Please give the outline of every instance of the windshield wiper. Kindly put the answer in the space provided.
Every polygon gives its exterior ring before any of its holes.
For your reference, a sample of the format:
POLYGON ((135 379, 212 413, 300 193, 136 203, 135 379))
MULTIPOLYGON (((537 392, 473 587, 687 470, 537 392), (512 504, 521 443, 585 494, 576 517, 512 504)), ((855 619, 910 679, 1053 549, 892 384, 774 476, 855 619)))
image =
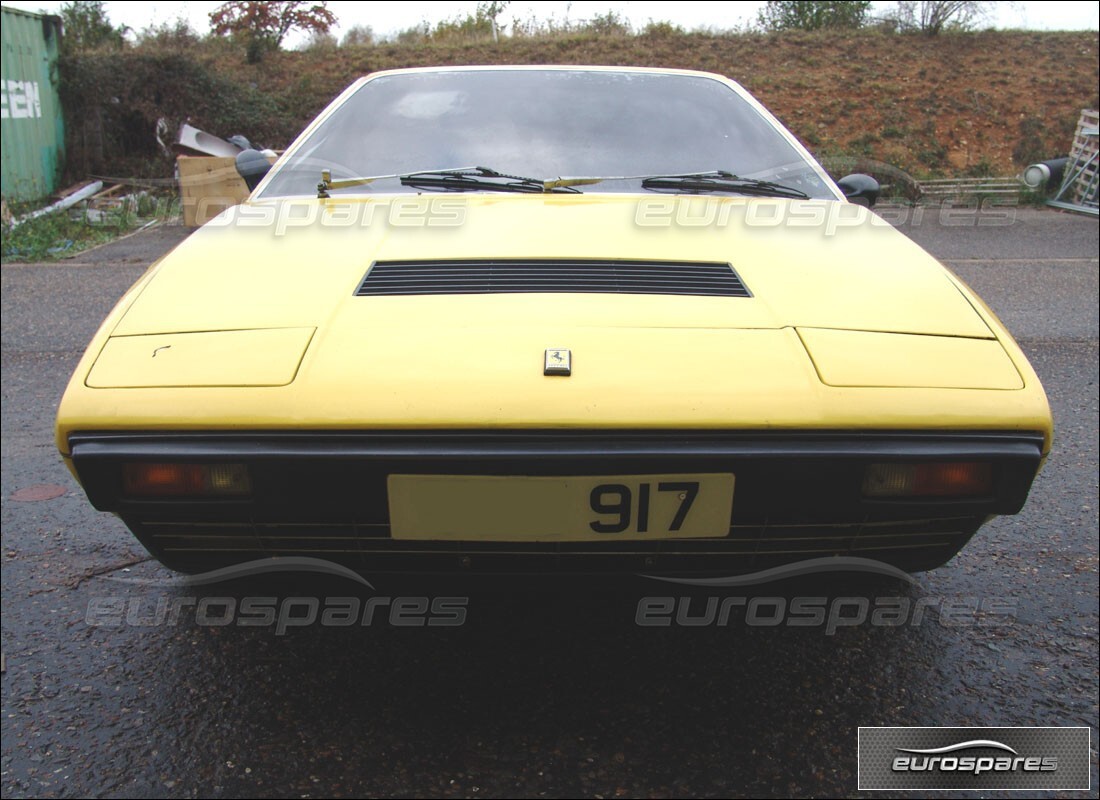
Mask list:
POLYGON ((424 188, 433 188, 457 192, 488 188, 503 191, 535 193, 548 193, 558 191, 580 193, 571 186, 600 182, 601 178, 558 178, 546 180, 506 174, 481 165, 439 170, 427 170, 387 175, 333 179, 329 170, 323 170, 321 182, 317 184, 318 198, 330 197, 329 190, 366 185, 380 180, 397 179, 405 186, 424 188))
POLYGON ((436 188, 448 191, 465 191, 488 188, 503 191, 534 193, 544 193, 557 191, 580 192, 556 180, 545 180, 502 173, 487 167, 477 167, 448 170, 430 170, 404 174, 400 178, 402 185, 423 188, 436 188))
POLYGON ((729 192, 750 195, 805 199, 809 199, 809 195, 801 190, 770 181, 750 178, 742 178, 728 171, 717 170, 708 172, 650 176, 642 179, 642 188, 653 191, 669 191, 698 193, 711 192, 729 192))

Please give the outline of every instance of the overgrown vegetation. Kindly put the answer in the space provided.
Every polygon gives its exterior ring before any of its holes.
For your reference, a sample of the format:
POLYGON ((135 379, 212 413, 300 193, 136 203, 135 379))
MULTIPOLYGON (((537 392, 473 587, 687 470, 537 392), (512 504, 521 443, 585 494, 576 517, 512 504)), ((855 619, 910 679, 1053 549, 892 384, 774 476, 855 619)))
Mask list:
MULTIPOLYGON (((170 217, 177 211, 178 202, 174 192, 157 195, 142 191, 109 208, 89 210, 81 203, 73 208, 44 215, 15 226, 3 225, 0 229, 0 250, 5 261, 47 261, 70 256, 100 244, 106 243, 152 222, 170 217)), ((15 203, 10 210, 16 219, 33 209, 33 204, 15 203)))
POLYGON ((234 0, 222 4, 209 15, 212 34, 216 36, 226 36, 243 43, 248 63, 259 63, 267 53, 278 50, 287 34, 294 30, 306 31, 315 36, 325 36, 336 21, 335 15, 328 10, 326 2, 312 3, 295 0, 234 0))
POLYGON ((300 124, 299 119, 289 120, 271 92, 262 90, 217 67, 218 56, 198 56, 190 50, 154 46, 132 48, 120 53, 91 52, 63 56, 60 63, 61 76, 60 93, 66 116, 68 170, 75 179, 90 175, 125 176, 156 176, 171 174, 172 159, 164 155, 156 139, 157 121, 163 118, 177 122, 187 120, 198 127, 229 135, 241 131, 261 142, 286 143, 300 124))
POLYGON ((887 18, 893 21, 902 32, 918 31, 929 36, 935 36, 946 31, 970 31, 984 16, 991 3, 974 0, 900 0, 895 11, 888 14, 887 18))
POLYGON ((104 3, 97 0, 76 0, 63 5, 60 10, 64 34, 62 40, 62 47, 68 52, 76 52, 104 48, 122 48, 125 44, 125 35, 129 29, 124 26, 112 26, 104 7, 104 3))
POLYGON ((758 22, 765 31, 798 30, 811 31, 829 29, 856 29, 862 27, 866 22, 870 13, 871 4, 870 0, 768 0, 758 14, 758 22))

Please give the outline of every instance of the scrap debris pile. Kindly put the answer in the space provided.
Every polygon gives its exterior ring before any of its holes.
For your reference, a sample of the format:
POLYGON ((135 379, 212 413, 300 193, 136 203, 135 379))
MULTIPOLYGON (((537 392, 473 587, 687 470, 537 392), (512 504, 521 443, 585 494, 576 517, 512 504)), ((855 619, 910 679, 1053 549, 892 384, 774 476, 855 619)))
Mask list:
MULTIPOLYGON (((21 215, 12 215, 5 202, 1 210, 3 225, 10 230, 36 218, 61 212, 84 217, 90 224, 105 224, 124 218, 137 221, 139 227, 144 228, 181 215, 185 225, 200 224, 226 206, 244 199, 249 192, 231 165, 237 154, 254 147, 247 138, 239 134, 224 139, 201 130, 185 122, 175 127, 163 118, 157 121, 155 134, 158 145, 166 155, 177 159, 176 176, 169 179, 147 178, 115 178, 93 175, 54 194, 52 203, 21 215), (214 182, 221 182, 217 188, 211 187, 214 182), (220 206, 212 196, 217 194, 220 206)), ((265 155, 275 158, 275 152, 264 150, 265 155)))

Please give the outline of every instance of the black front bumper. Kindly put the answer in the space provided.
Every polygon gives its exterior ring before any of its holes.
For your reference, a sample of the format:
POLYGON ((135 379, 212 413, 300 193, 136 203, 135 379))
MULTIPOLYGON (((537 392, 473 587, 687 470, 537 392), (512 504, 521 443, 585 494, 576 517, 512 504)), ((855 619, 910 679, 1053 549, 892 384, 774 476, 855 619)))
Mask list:
POLYGON ((956 433, 854 432, 801 433, 494 431, 490 432, 82 433, 70 437, 74 466, 95 508, 117 513, 154 556, 170 567, 190 572, 270 556, 310 556, 331 559, 363 571, 528 573, 535 572, 725 574, 742 573, 815 557, 838 555, 877 559, 910 571, 934 568, 950 560, 989 516, 1020 511, 1041 461, 1042 434, 1011 432, 956 433), (392 472, 422 474, 516 475, 601 475, 733 472, 736 486, 729 536, 717 539, 585 542, 410 542, 390 539, 385 478, 392 472), (860 495, 864 471, 871 462, 920 461, 990 461, 994 471, 994 490, 989 496, 968 499, 870 500, 860 495), (246 463, 252 476, 252 494, 240 500, 146 500, 125 497, 122 486, 122 464, 140 462, 246 463))

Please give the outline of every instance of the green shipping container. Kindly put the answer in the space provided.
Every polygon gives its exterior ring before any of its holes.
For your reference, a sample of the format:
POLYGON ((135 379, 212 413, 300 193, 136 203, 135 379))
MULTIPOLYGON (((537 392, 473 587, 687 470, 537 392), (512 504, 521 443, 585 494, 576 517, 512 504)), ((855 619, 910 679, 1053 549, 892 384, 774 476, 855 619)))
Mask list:
POLYGON ((57 89, 57 64, 61 32, 60 18, 2 7, 2 52, 0 56, 0 137, 2 180, 0 191, 6 200, 34 200, 44 197, 57 189, 64 158, 64 131, 62 111, 57 89))

